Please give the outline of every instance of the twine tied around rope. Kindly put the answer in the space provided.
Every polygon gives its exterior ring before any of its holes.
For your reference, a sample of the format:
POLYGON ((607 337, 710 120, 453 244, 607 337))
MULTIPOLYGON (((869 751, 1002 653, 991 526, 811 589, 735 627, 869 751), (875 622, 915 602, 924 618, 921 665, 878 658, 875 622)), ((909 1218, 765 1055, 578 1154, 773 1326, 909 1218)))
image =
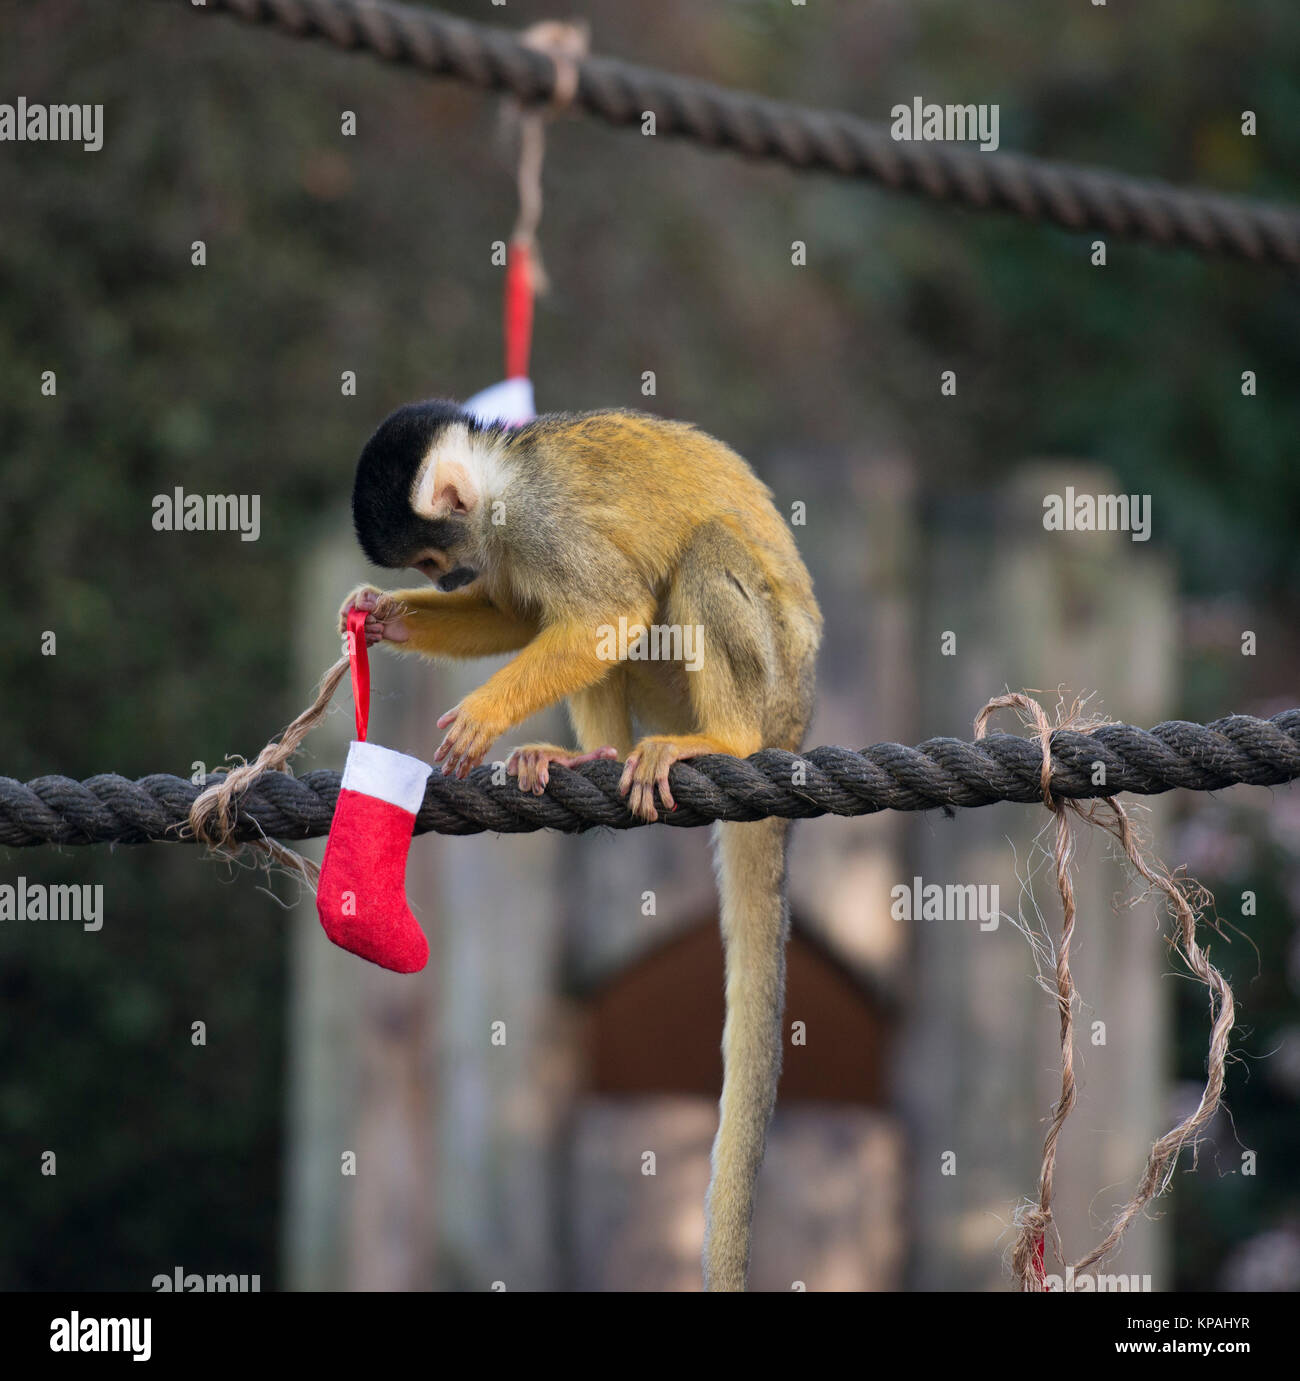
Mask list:
POLYGON ((1196 1109, 1153 1144, 1134 1194, 1115 1216, 1108 1234, 1071 1267, 1076 1275, 1106 1257, 1120 1242, 1134 1218, 1169 1186, 1180 1151, 1209 1125, 1221 1102, 1230 1035, 1234 1024, 1234 1001, 1230 986, 1197 942, 1198 913, 1212 902, 1208 892, 1186 878, 1175 878, 1159 861, 1146 859, 1138 844, 1128 814, 1115 796, 1087 804, 1052 796, 1052 735, 1061 728, 1089 734, 1102 721, 1080 722, 1078 701, 1055 726, 1037 701, 1025 693, 1007 693, 991 699, 975 718, 975 739, 984 738, 991 715, 1001 708, 1016 708, 1036 729, 1042 744, 1041 785, 1044 805, 1055 817, 1054 865, 1062 909, 1061 938, 1056 950, 1056 994, 1060 1019, 1061 1087, 1043 1143, 1037 1202, 1024 1204, 1016 1215, 1016 1238, 1010 1255, 1013 1273, 1025 1292, 1046 1291, 1046 1244, 1050 1237, 1058 1260, 1064 1265, 1066 1258, 1052 1211, 1057 1144, 1064 1124, 1078 1099, 1074 1069, 1074 1013, 1079 1000, 1069 962, 1077 909, 1069 868, 1074 854, 1070 814, 1111 833, 1132 868, 1151 888, 1164 894, 1176 923, 1175 933, 1166 940, 1208 989, 1212 1017, 1205 1085, 1196 1109))

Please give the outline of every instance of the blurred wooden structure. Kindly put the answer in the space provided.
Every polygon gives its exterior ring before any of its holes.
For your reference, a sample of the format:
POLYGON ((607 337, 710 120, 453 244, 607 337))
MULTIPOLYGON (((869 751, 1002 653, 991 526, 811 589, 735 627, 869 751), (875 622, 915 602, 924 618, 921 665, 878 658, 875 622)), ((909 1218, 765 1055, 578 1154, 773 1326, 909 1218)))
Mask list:
MULTIPOLYGON (((617 972, 593 992, 585 1004, 583 1064, 588 1071, 586 1086, 594 1094, 625 1096, 684 1093, 716 1099, 723 1075, 720 1042, 702 1043, 696 1038, 701 1030, 721 1031, 725 1013, 723 953, 716 915, 711 913, 691 928, 617 972)), ((792 1045, 784 1058, 781 1098, 883 1107, 889 1099, 886 1085, 889 1020, 881 1002, 861 985, 860 979, 794 917, 787 955, 787 1003, 790 1013, 816 1014, 814 1051, 824 1041, 833 1058, 809 1058, 807 1045, 792 1045)))

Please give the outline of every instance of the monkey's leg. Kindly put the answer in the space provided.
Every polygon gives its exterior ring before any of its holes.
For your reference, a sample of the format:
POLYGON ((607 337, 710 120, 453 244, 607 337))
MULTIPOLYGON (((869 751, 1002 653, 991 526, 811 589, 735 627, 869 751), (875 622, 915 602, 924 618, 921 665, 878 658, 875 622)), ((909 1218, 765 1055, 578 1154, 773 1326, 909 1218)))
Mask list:
POLYGON ((516 724, 561 699, 573 697, 606 679, 617 665, 600 654, 604 644, 597 628, 616 623, 621 614, 630 625, 649 620, 649 608, 635 608, 598 619, 576 618, 548 624, 508 663, 437 722, 449 731, 433 757, 434 763, 444 762, 444 771, 463 777, 480 761, 493 741, 516 724))
POLYGON ((589 761, 622 757, 631 749, 631 729, 625 677, 622 667, 615 667, 604 680, 570 697, 568 708, 582 751, 542 743, 523 745, 513 750, 506 764, 506 771, 517 776, 521 790, 542 794, 549 780, 549 766, 556 763, 570 768, 589 761))
POLYGON ((625 756, 632 748, 632 735, 626 675, 623 667, 617 665, 604 680, 570 697, 569 711, 578 741, 583 750, 592 750, 598 746, 611 745, 616 748, 620 757, 625 756))
POLYGON ((641 740, 628 758, 620 788, 628 797, 628 808, 643 819, 657 820, 656 795, 667 809, 675 809, 668 783, 668 772, 675 761, 711 754, 745 757, 763 747, 766 707, 774 680, 775 644, 763 591, 766 581, 743 542, 720 523, 710 523, 699 529, 683 553, 664 603, 664 612, 683 652, 693 646, 695 653, 683 672, 689 703, 690 733, 652 735, 641 740))

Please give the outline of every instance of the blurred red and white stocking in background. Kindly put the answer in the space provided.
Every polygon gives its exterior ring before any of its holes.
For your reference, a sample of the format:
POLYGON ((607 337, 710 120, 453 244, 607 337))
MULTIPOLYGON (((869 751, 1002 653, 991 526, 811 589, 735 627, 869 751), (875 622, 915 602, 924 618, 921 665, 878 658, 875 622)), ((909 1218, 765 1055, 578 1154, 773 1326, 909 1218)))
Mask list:
POLYGON ((511 240, 507 250, 504 323, 506 379, 474 395, 463 404, 464 409, 483 422, 514 427, 525 424, 536 416, 532 383, 528 375, 535 287, 532 254, 527 242, 511 240))
POLYGON ((423 800, 431 766, 416 758, 365 741, 369 706, 369 671, 364 629, 365 611, 353 610, 348 617, 349 650, 356 710, 357 741, 351 742, 317 887, 317 912, 328 937, 337 945, 384 968, 403 973, 420 971, 428 961, 428 943, 405 898, 405 872, 415 819, 423 800))

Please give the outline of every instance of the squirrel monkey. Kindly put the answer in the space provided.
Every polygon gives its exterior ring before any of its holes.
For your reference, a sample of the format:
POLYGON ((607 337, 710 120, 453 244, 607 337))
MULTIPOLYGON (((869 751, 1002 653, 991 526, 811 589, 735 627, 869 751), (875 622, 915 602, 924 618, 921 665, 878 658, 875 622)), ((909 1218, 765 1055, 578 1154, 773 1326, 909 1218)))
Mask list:
MULTIPOLYGON (((675 807, 668 780, 673 762, 709 754, 748 755, 765 746, 798 751, 811 712, 821 619, 807 571, 767 489, 738 454, 692 426, 630 411, 547 415, 516 429, 480 423, 451 402, 431 401, 401 408, 381 424, 360 455, 352 498, 356 534, 369 561, 384 568, 418 568, 433 585, 391 592, 399 613, 366 619, 366 640, 437 658, 519 654, 437 721, 447 731, 433 760, 462 778, 513 725, 565 698, 581 751, 541 743, 515 748, 506 765, 523 790, 543 792, 551 763, 569 766, 603 757, 627 759, 620 786, 633 813, 648 821, 675 807), (665 630, 672 660, 645 654, 650 636, 665 630), (696 657, 681 656, 691 639, 700 640, 696 657)), ((745 1289, 754 1192, 780 1073, 788 908, 785 896, 787 821, 716 824, 714 835, 726 962, 724 1080, 708 1196, 704 1264, 706 1289, 731 1292, 745 1289)), ((381 592, 362 586, 343 605, 373 611, 381 592)))

